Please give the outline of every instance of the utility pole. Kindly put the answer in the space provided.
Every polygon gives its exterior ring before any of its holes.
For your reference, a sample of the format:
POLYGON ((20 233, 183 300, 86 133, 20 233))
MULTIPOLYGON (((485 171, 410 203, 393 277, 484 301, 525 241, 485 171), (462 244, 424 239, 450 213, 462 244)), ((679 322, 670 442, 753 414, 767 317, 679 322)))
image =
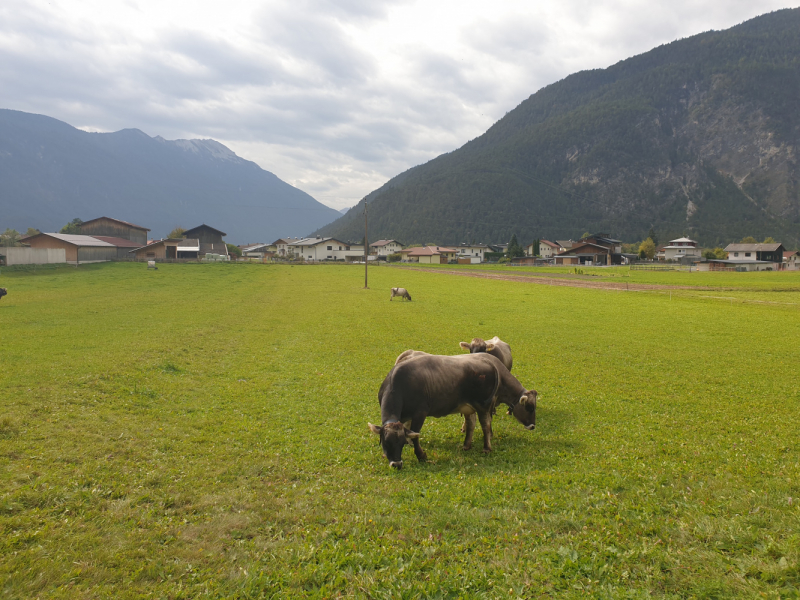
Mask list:
POLYGON ((367 206, 367 202, 365 198, 365 207, 364 211, 365 221, 364 249, 365 275, 365 284, 364 289, 369 289, 368 286, 368 237, 367 206))

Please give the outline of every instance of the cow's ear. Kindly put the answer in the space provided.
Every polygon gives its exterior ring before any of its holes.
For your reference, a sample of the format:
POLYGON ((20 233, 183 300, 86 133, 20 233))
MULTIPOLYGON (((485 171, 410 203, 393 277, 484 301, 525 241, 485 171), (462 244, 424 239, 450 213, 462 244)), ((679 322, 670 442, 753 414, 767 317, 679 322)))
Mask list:
POLYGON ((492 351, 495 347, 495 346, 496 345, 487 343, 486 347, 486 351, 487 353, 492 351))
POLYGON ((381 427, 379 427, 373 424, 368 422, 368 425, 371 432, 377 435, 380 435, 381 431, 381 427))
POLYGON ((460 347, 463 349, 467 350, 471 350, 470 344, 469 344, 465 342, 460 342, 460 347))
POLYGON ((415 440, 419 438, 420 434, 421 433, 411 431, 407 427, 405 431, 406 439, 409 440, 415 440))

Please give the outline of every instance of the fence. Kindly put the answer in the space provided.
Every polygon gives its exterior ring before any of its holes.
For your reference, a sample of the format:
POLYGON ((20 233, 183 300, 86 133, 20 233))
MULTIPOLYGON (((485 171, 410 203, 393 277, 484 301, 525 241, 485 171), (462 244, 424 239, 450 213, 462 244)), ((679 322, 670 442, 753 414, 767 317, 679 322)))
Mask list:
POLYGON ((630 270, 651 271, 676 271, 691 272, 695 267, 676 264, 630 264, 630 270))

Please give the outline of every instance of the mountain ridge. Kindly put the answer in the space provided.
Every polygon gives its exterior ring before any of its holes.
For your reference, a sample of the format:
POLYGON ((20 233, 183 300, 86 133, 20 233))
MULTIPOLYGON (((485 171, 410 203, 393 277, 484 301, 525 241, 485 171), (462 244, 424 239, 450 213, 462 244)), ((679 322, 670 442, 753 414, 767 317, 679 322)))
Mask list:
POLYGON ((163 237, 176 226, 191 227, 204 222, 226 232, 229 241, 258 240, 269 242, 287 235, 302 236, 336 218, 339 213, 252 162, 239 156, 215 139, 167 140, 160 136, 151 137, 139 129, 129 128, 107 133, 86 132, 51 117, 0 108, 0 228, 10 227, 23 231, 31 226, 44 231, 57 231, 75 216, 86 220, 104 215, 122 219, 150 228, 152 237, 163 237))
POLYGON ((642 239, 652 226, 663 240, 687 234, 708 245, 739 239, 746 235, 783 237, 790 245, 799 243, 800 203, 796 149, 800 133, 800 116, 794 107, 800 94, 800 9, 786 9, 757 17, 722 32, 710 31, 665 44, 602 69, 577 72, 532 94, 481 135, 457 149, 403 172, 367 196, 346 215, 314 233, 352 238, 363 233, 363 202, 370 202, 370 237, 398 238, 407 243, 437 241, 444 244, 466 241, 502 242, 515 233, 520 239, 576 237, 587 231, 604 231, 626 240, 642 239))

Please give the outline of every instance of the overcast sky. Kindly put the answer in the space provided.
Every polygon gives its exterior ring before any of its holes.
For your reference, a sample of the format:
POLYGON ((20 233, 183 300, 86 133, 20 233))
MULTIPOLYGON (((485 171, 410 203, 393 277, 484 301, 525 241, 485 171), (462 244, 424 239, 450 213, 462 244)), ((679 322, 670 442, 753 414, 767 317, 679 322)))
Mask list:
POLYGON ((561 0, 477 2, 466 0, 191 0, 1 0, 0 5, 0 107, 44 114, 93 132, 135 128, 167 138, 212 138, 336 209, 352 205, 394 175, 472 140, 536 90, 579 70, 604 67, 667 42, 712 29, 724 29, 760 14, 797 5, 778 0, 561 0))

